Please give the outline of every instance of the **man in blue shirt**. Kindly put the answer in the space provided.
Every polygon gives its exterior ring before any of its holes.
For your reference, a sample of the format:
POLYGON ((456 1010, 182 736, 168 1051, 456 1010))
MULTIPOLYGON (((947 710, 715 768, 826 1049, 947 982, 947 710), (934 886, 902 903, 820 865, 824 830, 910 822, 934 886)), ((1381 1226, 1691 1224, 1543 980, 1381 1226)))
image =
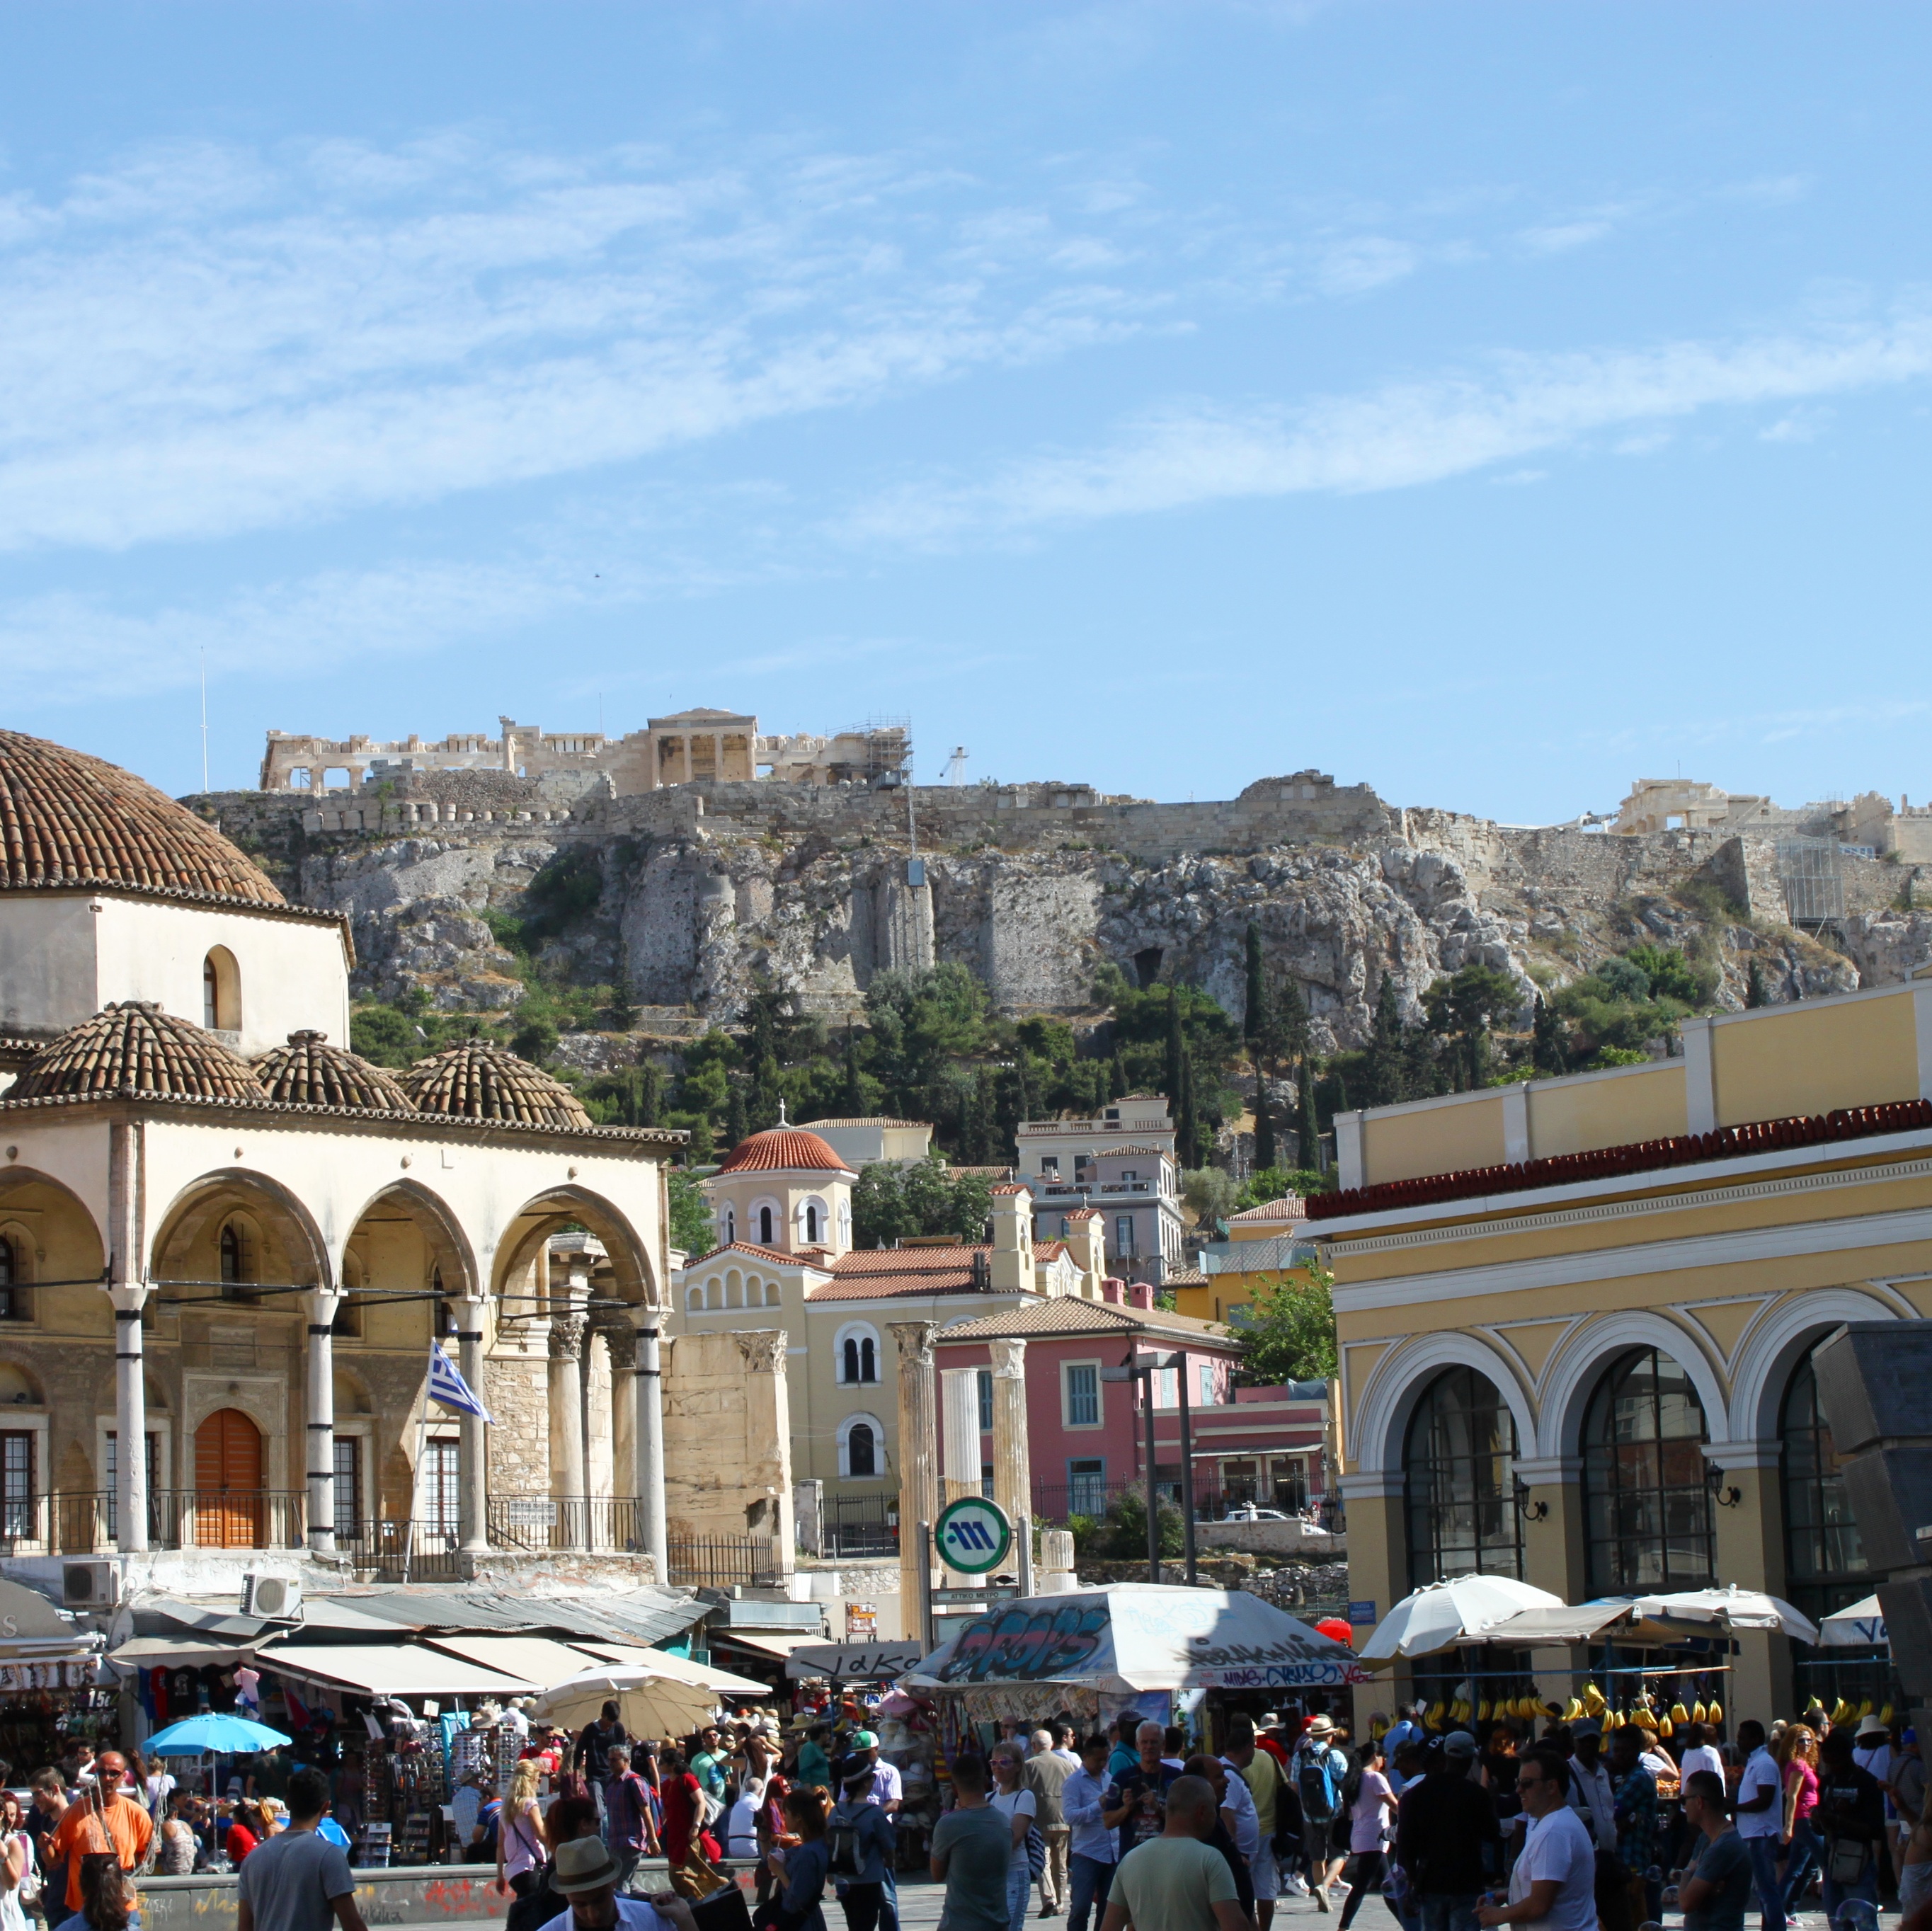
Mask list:
POLYGON ((1096 1735, 1088 1738, 1081 1752, 1081 1767, 1069 1775, 1060 1792, 1063 1817, 1070 1829, 1069 1931, 1088 1931, 1090 1914, 1104 1906, 1119 1855, 1117 1834, 1106 1825, 1104 1814, 1109 1804, 1107 1765, 1111 1747, 1106 1736, 1096 1735))

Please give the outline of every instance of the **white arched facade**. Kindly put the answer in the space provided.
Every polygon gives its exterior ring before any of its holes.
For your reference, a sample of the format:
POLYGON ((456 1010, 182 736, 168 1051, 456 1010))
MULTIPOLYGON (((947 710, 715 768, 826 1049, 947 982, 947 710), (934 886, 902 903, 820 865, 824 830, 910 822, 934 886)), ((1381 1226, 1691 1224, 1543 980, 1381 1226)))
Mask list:
POLYGON ((818 1247, 829 1243, 831 1237, 830 1211, 826 1201, 818 1195, 808 1195, 798 1203, 794 1218, 794 1246, 818 1247))
MULTIPOLYGON (((886 1475, 886 1436, 884 1425, 875 1414, 862 1411, 848 1415, 838 1426, 837 1438, 838 1472, 842 1479, 865 1480, 886 1475), (854 1467, 855 1431, 868 1431, 872 1468, 854 1467)), ((858 1444, 862 1465, 866 1444, 858 1444)))
POLYGON ((1734 1443, 1755 1442, 1774 1451, 1780 1438, 1781 1410, 1792 1372, 1802 1357, 1825 1336, 1846 1321, 1899 1318, 1899 1309, 1874 1294, 1850 1287, 1814 1290, 1788 1297, 1774 1305, 1746 1333, 1732 1366, 1730 1432, 1734 1443))
POLYGON ((846 1322, 836 1332, 834 1342, 835 1379, 840 1386, 877 1385, 883 1382, 885 1357, 882 1339, 878 1330, 868 1322, 856 1321, 846 1322), (859 1371, 856 1374, 848 1372, 855 1364, 859 1371))
POLYGON ((1378 1363, 1358 1407, 1352 1465, 1358 1471, 1401 1477, 1406 1434, 1417 1403, 1436 1376, 1448 1368, 1468 1366, 1491 1381, 1506 1402, 1515 1420, 1520 1456, 1532 1455, 1538 1437, 1535 1413, 1514 1365, 1498 1349, 1475 1335, 1460 1330, 1421 1335, 1391 1351, 1378 1363))
POLYGON ((1574 1330, 1561 1342, 1545 1372, 1538 1425, 1538 1453, 1546 1459, 1580 1454, 1585 1411, 1603 1375, 1618 1357, 1634 1350, 1654 1348, 1678 1363, 1692 1382, 1703 1409, 1708 1446, 1715 1450, 1730 1443, 1729 1411, 1718 1370, 1687 1329, 1648 1311, 1630 1310, 1610 1314, 1574 1330))

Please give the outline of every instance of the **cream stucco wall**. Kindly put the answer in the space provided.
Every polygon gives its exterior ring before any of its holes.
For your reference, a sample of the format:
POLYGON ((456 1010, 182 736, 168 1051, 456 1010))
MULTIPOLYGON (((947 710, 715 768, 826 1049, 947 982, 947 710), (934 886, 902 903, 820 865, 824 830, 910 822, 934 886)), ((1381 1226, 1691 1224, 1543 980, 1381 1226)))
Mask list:
POLYGON ((203 964, 213 948, 226 947, 239 970, 241 1051, 250 1054, 282 1043, 293 1030, 320 1027, 339 1045, 348 1044, 348 969, 342 929, 333 920, 166 902, 113 894, 77 892, 0 894, 0 1030, 51 1033, 80 1023, 112 1001, 155 1000, 170 1012, 200 1026, 204 1018, 203 964))

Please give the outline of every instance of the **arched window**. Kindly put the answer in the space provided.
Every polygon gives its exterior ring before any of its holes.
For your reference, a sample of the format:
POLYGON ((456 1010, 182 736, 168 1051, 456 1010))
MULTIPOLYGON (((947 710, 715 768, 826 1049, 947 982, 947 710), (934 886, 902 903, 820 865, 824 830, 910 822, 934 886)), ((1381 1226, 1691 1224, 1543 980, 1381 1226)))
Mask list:
POLYGON ((862 1422, 853 1425, 847 1436, 848 1474, 856 1478, 874 1477, 877 1474, 876 1446, 871 1426, 862 1422))
POLYGON ((878 1384, 878 1379, 879 1342, 876 1332, 866 1324, 855 1322, 841 1330, 835 1338, 838 1379, 841 1385, 878 1384))
POLYGON ((820 1210, 816 1201, 806 1203, 804 1210, 805 1238, 808 1244, 818 1245, 820 1239, 820 1210))
POLYGON ((772 1209, 768 1205, 759 1208, 760 1243, 769 1246, 772 1243, 774 1233, 772 1209))
POLYGON ((860 1345, 856 1339, 848 1337, 843 1344, 842 1380, 848 1384, 857 1383, 861 1379, 860 1345))
POLYGON ((1819 1406, 1811 1355, 1808 1352, 1792 1372, 1781 1409, 1780 1425, 1787 1587, 1785 1595, 1815 1621, 1870 1593, 1871 1581, 1856 1523, 1853 1521, 1830 1429, 1819 1406))
POLYGON ((244 1243, 238 1230, 231 1223, 223 1226, 220 1237, 220 1277, 224 1286, 241 1283, 245 1280, 244 1243))
POLYGON ((238 967, 232 952, 224 946, 215 946, 206 956, 202 969, 203 1024, 207 1030, 236 1031, 241 1027, 241 1004, 238 967))
POLYGON ((700 1286, 693 1285, 686 1289, 686 1300, 687 1311, 691 1312, 702 1312, 704 1306, 704 1289, 700 1286))
POLYGON ((1584 1473, 1589 1589, 1592 1595, 1701 1588, 1714 1582, 1712 1505, 1702 1446, 1707 1435, 1704 1410, 1690 1378, 1676 1360, 1654 1348, 1626 1355, 1604 1375, 1590 1402, 1584 1428, 1584 1473))
POLYGON ((736 1237, 735 1211, 734 1208, 728 1205, 724 1210, 723 1222, 723 1243, 728 1245, 735 1243, 736 1237))
POLYGON ((868 1336, 860 1343, 860 1381, 875 1384, 878 1381, 876 1347, 873 1339, 868 1336))
POLYGON ((1403 1462, 1411 1587, 1480 1573, 1523 1578, 1522 1525, 1514 1493, 1517 1436, 1514 1414, 1492 1381, 1473 1369, 1456 1366, 1438 1375, 1418 1401, 1408 1431, 1403 1462))
POLYGON ((15 1288, 16 1280, 14 1252, 12 1243, 7 1237, 0 1234, 0 1318, 14 1318, 16 1306, 15 1288))

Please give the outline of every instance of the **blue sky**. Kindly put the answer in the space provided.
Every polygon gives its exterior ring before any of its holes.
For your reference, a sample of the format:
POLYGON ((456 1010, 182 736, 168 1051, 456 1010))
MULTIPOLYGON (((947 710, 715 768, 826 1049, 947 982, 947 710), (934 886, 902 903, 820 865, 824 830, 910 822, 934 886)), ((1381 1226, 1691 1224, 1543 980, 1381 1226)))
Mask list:
POLYGON ((1790 802, 1864 788, 1928 796, 1925 508, 1932 362, 1924 9, 1760 5, 1054 5, 89 4, 12 7, 0 83, 0 636, 10 723, 125 761, 175 792, 199 787, 198 670, 206 655, 214 782, 250 782, 265 728, 434 736, 519 720, 616 730, 692 703, 756 708, 768 731, 910 715, 928 776, 962 743, 970 777, 1078 778, 1148 796, 1228 796, 1256 777, 1314 765, 1406 802, 1540 823, 1613 805, 1632 776, 1683 772, 1790 802))

